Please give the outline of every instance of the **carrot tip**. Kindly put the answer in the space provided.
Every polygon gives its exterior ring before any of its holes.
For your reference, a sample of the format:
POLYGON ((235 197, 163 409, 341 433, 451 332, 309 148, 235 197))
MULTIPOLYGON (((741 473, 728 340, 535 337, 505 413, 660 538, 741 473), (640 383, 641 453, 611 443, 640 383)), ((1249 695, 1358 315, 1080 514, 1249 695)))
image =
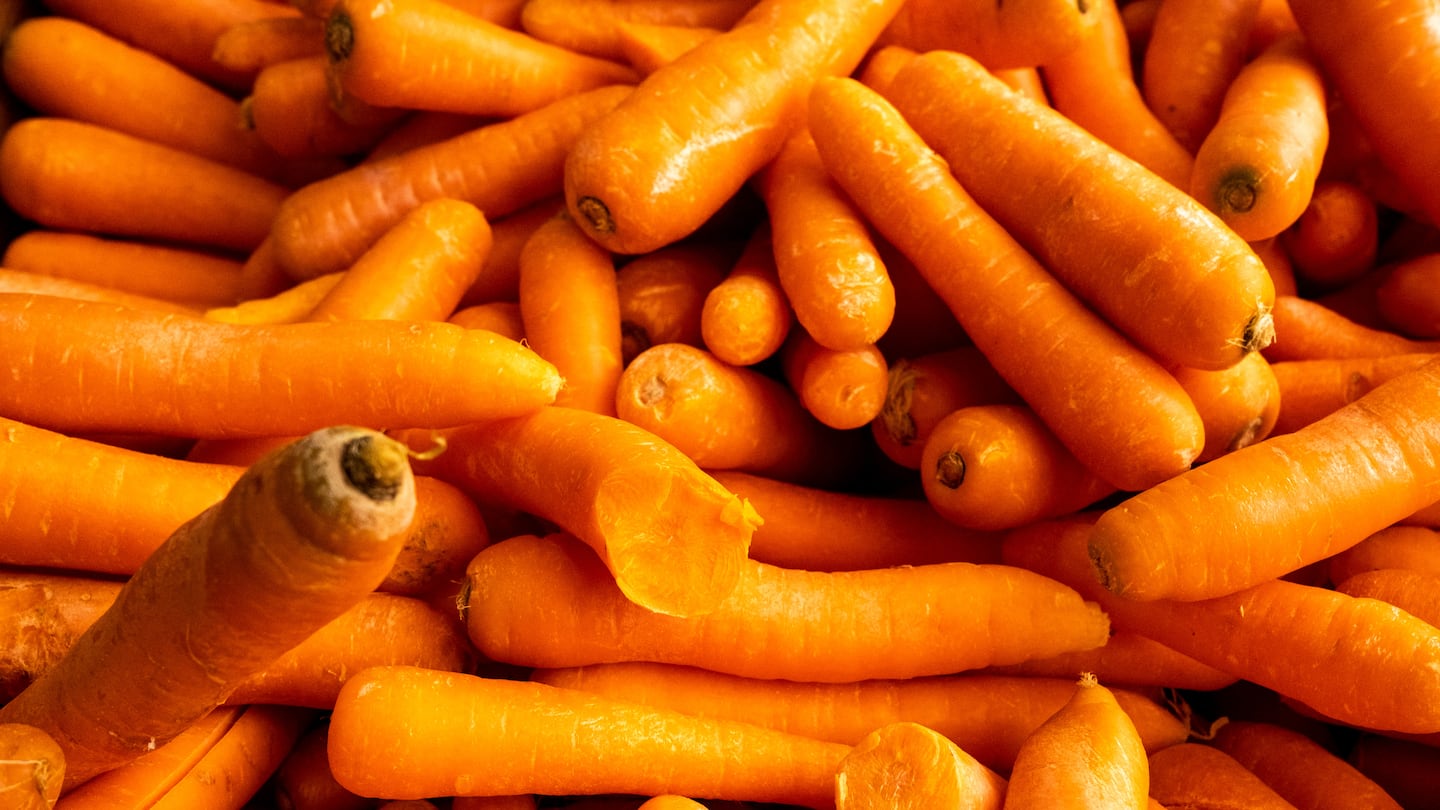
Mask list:
POLYGON ((583 218, 586 224, 597 233, 608 234, 614 233, 616 228, 614 220, 606 204, 594 196, 585 196, 578 199, 575 206, 577 211, 583 218))
POLYGON ((399 443, 379 436, 364 435, 349 440, 344 444, 341 454, 341 468, 347 481, 360 492, 373 501, 381 502, 395 500, 405 479, 405 471, 408 467, 407 449, 399 443))
POLYGON ((915 440, 918 431, 914 420, 910 413, 916 374, 908 362, 902 359, 893 364, 888 375, 888 393, 880 414, 880 418, 885 429, 891 439, 901 446, 907 446, 915 440))
POLYGON ((1242 334, 1240 346, 1247 353, 1261 350, 1272 344, 1276 336, 1273 317, 1269 307, 1261 303, 1254 314, 1246 324, 1242 334))

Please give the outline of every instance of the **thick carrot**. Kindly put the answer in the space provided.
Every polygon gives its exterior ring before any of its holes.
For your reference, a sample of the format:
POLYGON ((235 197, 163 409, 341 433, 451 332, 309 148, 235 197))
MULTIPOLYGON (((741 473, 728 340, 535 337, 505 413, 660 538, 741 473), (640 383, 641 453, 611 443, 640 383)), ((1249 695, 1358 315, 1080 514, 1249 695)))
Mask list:
POLYGON ((404 447, 374 432, 350 427, 320 430, 249 468, 224 499, 176 530, 126 582, 113 605, 83 633, 67 655, 0 710, 0 722, 29 722, 51 731, 67 754, 66 788, 126 762, 171 739, 223 701, 235 684, 270 664, 285 651, 357 603, 383 579, 397 555, 414 513, 414 485, 404 447))
POLYGON ((1258 721, 1232 720, 1219 728, 1211 744, 1232 757, 1277 793, 1298 808, 1400 810, 1400 805, 1377 784, 1332 751, 1305 734, 1273 723, 1258 721))
POLYGON ((1226 91, 1246 61, 1251 31, 1261 0, 1227 0, 1223 2, 1199 2, 1195 0, 1163 0, 1157 10, 1142 57, 1140 82, 1146 102, 1182 145, 1194 153, 1218 119, 1226 91))
POLYGON ((629 94, 631 88, 620 85, 577 94, 530 113, 482 126, 467 133, 385 159, 364 163, 293 192, 275 213, 272 231, 277 260, 294 278, 307 278, 345 268, 408 210, 426 200, 449 196, 474 204, 492 221, 559 192, 563 160, 579 131, 629 94))
POLYGON ((764 223, 751 232, 742 251, 724 279, 707 294, 701 313, 701 333, 704 347, 725 363, 736 366, 753 365, 771 357, 783 344, 793 324, 794 314, 779 282, 769 224, 764 223))
POLYGON ((1003 404, 1019 404, 1020 400, 1014 391, 995 370, 983 353, 972 344, 953 348, 898 358, 889 364, 886 401, 872 426, 872 434, 881 450, 896 464, 919 470, 924 443, 938 422, 959 408, 974 405, 1003 404))
POLYGON ((577 139, 565 163, 564 183, 567 206, 588 234, 615 253, 645 253, 693 233, 739 191, 746 181, 779 153, 789 135, 803 124, 805 98, 816 77, 850 73, 902 4, 897 0, 848 0, 839 3, 808 0, 761 0, 737 24, 644 78, 629 97, 591 126, 577 139))
POLYGON ((703 347, 702 312, 707 296, 728 274, 736 259, 736 253, 730 246, 696 242, 674 245, 631 259, 617 270, 616 279, 621 318, 622 358, 626 364, 642 351, 659 343, 681 343, 703 347))
POLYGON ((967 810, 1001 810, 1007 791, 1006 779, 988 768, 945 736, 921 724, 910 722, 899 722, 883 725, 859 741, 840 762, 835 775, 835 807, 839 810, 866 810, 883 807, 903 808, 941 806, 967 810))
POLYGON ((352 321, 251 326, 151 313, 121 307, 42 296, 0 294, 0 363, 11 381, 0 395, 0 415, 58 430, 146 431, 193 437, 300 434, 321 426, 346 422, 387 427, 438 427, 529 412, 551 402, 562 381, 554 367, 521 344, 492 334, 438 322, 352 321), (328 360, 342 355, 367 358, 348 383, 328 360))
POLYGON ((275 770, 269 792, 278 806, 287 810, 371 810, 376 801, 351 792, 337 782, 330 768, 328 753, 329 718, 321 717, 307 729, 275 770))
POLYGON ((1264 439, 1273 432, 1284 401, 1279 382, 1270 362, 1260 353, 1252 352, 1231 367, 1220 370, 1205 370, 1181 367, 1172 368, 1171 372, 1186 391, 1201 416, 1204 426, 1205 444, 1195 463, 1200 464, 1264 439))
POLYGON ((1216 121, 1197 147, 1194 170, 1184 186, 1242 237, 1251 242, 1274 237, 1296 222, 1309 205, 1328 142, 1329 127, 1325 84, 1299 32, 1280 38, 1244 66, 1230 82, 1216 121))
POLYGON ((709 613, 688 617, 662 616, 627 601, 595 553, 569 535, 511 537, 480 552, 472 562, 467 583, 469 635, 480 651, 494 660, 525 666, 555 667, 640 660, 689 665, 751 677, 830 682, 943 674, 1100 646, 1109 633, 1105 615, 1053 580, 1010 566, 951 563, 846 572, 810 572, 747 561, 732 591, 709 613), (1004 617, 1023 614, 1031 618, 1011 625, 1004 617))
POLYGON ((439 0, 339 0, 328 14, 324 39, 332 76, 343 91, 373 105, 501 117, 510 117, 537 109, 573 94, 608 85, 635 82, 637 74, 626 65, 579 54, 465 12, 439 0))
POLYGON ((909 0, 879 38, 881 45, 899 45, 918 51, 941 49, 970 53, 988 68, 1000 69, 1037 66, 1077 45, 1095 23, 1093 8, 1089 3, 1055 0, 1005 5, 970 0, 909 0))
POLYGON ((912 259, 992 366, 1080 460, 1116 487, 1138 490, 1185 470, 1204 445, 1200 417, 1174 377, 1077 299, 971 197, 935 153, 884 98, 853 79, 827 79, 817 83, 810 99, 811 127, 826 165, 879 231, 912 259))
POLYGON ((1394 379, 1331 414, 1296 431, 1236 450, 1135 496, 1108 510, 1097 522, 1088 546, 1095 572, 1108 590, 1131 599, 1201 599, 1233 593, 1340 553, 1376 531, 1440 499, 1440 459, 1426 449, 1440 441, 1430 399, 1440 379, 1440 362, 1434 362, 1394 379))
POLYGON ((829 806, 834 769, 849 747, 741 723, 711 720, 543 684, 398 667, 369 668, 348 681, 337 701, 330 728, 329 756, 337 781, 358 794, 388 798, 458 795, 498 796, 531 793, 554 795, 625 793, 648 795, 676 793, 697 797, 775 802, 820 808, 829 806), (424 735, 405 733, 421 710, 431 717, 424 735))
POLYGON ((1375 289, 1375 303, 1382 318, 1397 331, 1411 337, 1426 339, 1440 339, 1440 297, 1435 294, 1436 285, 1440 278, 1440 253, 1426 253, 1394 264, 1375 289))
POLYGON ((1372 570, 1398 568, 1440 575, 1440 531, 1426 526, 1404 525, 1391 525, 1378 530, 1353 546, 1328 558, 1327 565, 1330 583, 1339 583, 1359 573, 1372 570))
POLYGON ((41 728, 21 723, 0 723, 0 792, 6 807, 15 810, 52 810, 59 797, 65 769, 64 752, 50 735, 41 728))
POLYGON ((342 270, 294 283, 271 295, 247 298, 232 306, 211 307, 204 312, 204 318, 224 323, 256 325, 298 323, 306 320, 322 299, 340 282, 344 274, 342 270))
MULTIPOLYGON (((892 722, 915 722, 940 732, 989 768, 1007 773, 1023 740, 1072 697, 1075 677, 1005 676, 975 673, 892 680, 868 680, 851 683, 820 683, 746 678, 697 668, 649 663, 618 663, 574 668, 534 670, 531 678, 542 682, 593 692, 620 700, 659 706, 698 716, 731 719, 849 745, 856 744, 874 729, 892 722)), ((1189 730, 1171 711, 1140 691, 1121 687, 1111 691, 1135 724, 1148 752, 1185 740, 1189 730)))
MULTIPOLYGON (((682 615, 712 610, 734 587, 759 517, 747 502, 726 490, 680 451, 625 421, 587 411, 551 406, 522 417, 479 422, 443 432, 446 449, 433 459, 416 459, 416 470, 453 483, 483 503, 503 503, 537 516, 581 538, 603 558, 622 594, 649 610, 682 615)), ((409 434, 402 438, 419 449, 431 446, 429 436, 409 434)))
POLYGON ((555 404, 612 416, 616 414, 616 391, 624 366, 622 351, 622 326, 615 261, 611 253, 588 238, 562 208, 556 216, 535 230, 522 248, 519 258, 518 301, 527 344, 556 367, 566 382, 556 397, 555 404))
POLYGON ((50 228, 169 240, 222 249, 251 250, 263 239, 287 191, 284 187, 239 169, 102 126, 62 118, 30 117, 11 126, 0 143, 0 192, 17 214, 50 228))
POLYGON ((1273 362, 1292 360, 1378 358, 1391 355, 1440 352, 1440 339, 1421 340, 1410 338, 1384 328, 1367 326, 1348 317, 1316 300, 1297 295, 1277 297, 1274 313, 1277 335, 1277 341, 1265 350, 1265 356, 1273 362))
POLYGON ((1233 757, 1216 747, 1200 742, 1185 742, 1154 753, 1149 758, 1150 794, 1165 807, 1218 810, 1243 807, 1249 810, 1298 810, 1294 806, 1233 757))
POLYGON ((217 36, 212 51, 212 60, 224 68, 241 75, 253 76, 265 67, 279 62, 324 54, 323 21, 307 16, 278 16, 238 22, 228 27, 217 36))
POLYGON ((1357 280, 1374 267, 1378 248, 1379 216, 1374 195, 1352 181, 1322 178, 1309 196, 1307 205, 1296 221, 1279 236, 1291 260, 1297 278, 1321 289, 1332 288, 1357 280))
POLYGON ((1369 598, 1383 601, 1433 625, 1440 626, 1440 572, 1417 570, 1406 568, 1378 568, 1370 570, 1357 572, 1335 583, 1336 590, 1358 598, 1369 598))
POLYGON ((463 307, 455 311, 447 321, 471 329, 484 329, 518 341, 524 340, 524 324, 518 301, 493 301, 463 307))
POLYGON ((82 233, 29 229, 6 244, 0 266, 102 285, 119 290, 201 306, 221 306, 233 304, 239 299, 241 262, 225 254, 156 243, 104 238, 82 233))
POLYGON ((116 289, 100 284, 26 271, 0 267, 0 294, 36 294, 109 304, 181 317, 200 317, 201 309, 173 301, 116 289))
POLYGON ((269 65, 259 71, 250 92, 242 102, 243 123, 274 151, 290 159, 333 157, 344 158, 366 153, 396 126, 401 112, 364 122, 348 121, 336 110, 326 71, 328 63, 324 54, 286 60, 269 65))
POLYGON ((541 39, 578 52, 610 59, 622 58, 622 27, 629 22, 696 28, 728 29, 756 4, 756 0, 528 0, 521 12, 521 23, 524 30, 541 39))
POLYGON ((644 23, 635 21, 621 21, 616 24, 616 34, 621 58, 641 75, 647 75, 666 65, 705 41, 720 33, 724 29, 644 23))
POLYGON ((1275 434, 1292 432, 1323 417, 1367 393, 1376 386, 1406 372, 1417 369, 1436 357, 1434 353, 1404 353, 1354 358, 1327 358, 1281 361, 1270 364, 1278 387, 1280 406, 1273 430, 1275 434))
POLYGON ((1198 661, 1135 632, 1122 630, 1113 632, 1104 645, 1096 649, 1063 654, 1001 667, 990 667, 983 671, 988 674, 1072 678, 1078 673, 1091 673, 1098 679, 1115 687, 1184 689, 1192 692, 1218 690, 1235 684, 1238 680, 1235 676, 1198 661))
POLYGON ((1199 203, 1050 108, 1027 101, 964 54, 937 52, 918 56, 901 69, 885 94, 914 128, 945 160, 963 187, 1061 280, 1141 345, 1166 362, 1200 368, 1225 368, 1273 339, 1267 315, 1274 289, 1265 267, 1248 244, 1199 203), (971 122, 963 128, 950 125, 959 118, 971 122))
POLYGON ((863 427, 873 422, 884 406, 888 390, 888 365, 882 352, 874 343, 847 350, 836 350, 824 347, 802 329, 791 334, 781 353, 782 374, 804 408, 824 425, 839 430, 848 430, 863 427))
POLYGON ((1149 792, 1149 767, 1146 750, 1135 726, 1111 691, 1088 672, 1081 676, 1072 697, 1020 744, 1005 793, 1005 807, 1011 810, 1030 808, 1125 808, 1144 810, 1149 792))

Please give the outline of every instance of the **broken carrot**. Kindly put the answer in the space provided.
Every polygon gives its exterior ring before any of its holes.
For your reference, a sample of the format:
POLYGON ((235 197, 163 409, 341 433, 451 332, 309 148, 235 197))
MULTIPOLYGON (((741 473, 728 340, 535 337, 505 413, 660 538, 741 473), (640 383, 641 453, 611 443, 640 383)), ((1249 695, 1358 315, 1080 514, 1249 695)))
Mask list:
POLYGON ((920 723, 898 722, 884 725, 862 738, 840 762, 835 777, 835 806, 837 810, 870 810, 881 807, 906 808, 942 805, 963 810, 1001 810, 1007 791, 1006 779, 983 765, 948 738, 920 723))

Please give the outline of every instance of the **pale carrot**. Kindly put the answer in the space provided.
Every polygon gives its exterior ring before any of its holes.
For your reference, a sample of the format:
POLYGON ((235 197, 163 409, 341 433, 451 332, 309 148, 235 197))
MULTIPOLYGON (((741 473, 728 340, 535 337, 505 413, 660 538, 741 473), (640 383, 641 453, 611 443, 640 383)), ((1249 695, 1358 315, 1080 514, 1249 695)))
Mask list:
POLYGON ((1001 810, 1007 791, 1006 779, 983 765, 952 741, 934 730, 914 722, 899 722, 884 725, 862 738, 840 762, 835 775, 835 806, 837 810, 876 810, 880 808, 912 808, 939 806, 968 810, 1001 810))

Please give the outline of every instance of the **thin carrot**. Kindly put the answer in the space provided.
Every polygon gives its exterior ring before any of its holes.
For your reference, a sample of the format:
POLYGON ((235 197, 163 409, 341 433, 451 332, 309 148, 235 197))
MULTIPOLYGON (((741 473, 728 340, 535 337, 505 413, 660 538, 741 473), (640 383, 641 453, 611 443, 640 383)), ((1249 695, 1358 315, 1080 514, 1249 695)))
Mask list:
POLYGON ((124 291, 202 306, 222 306, 235 303, 240 298, 240 274, 242 262, 226 254, 157 243, 105 238, 83 233, 30 229, 18 235, 7 244, 0 259, 0 266, 98 284, 124 291))
POLYGON ((1322 180, 1316 184, 1304 210, 1294 224, 1280 235, 1298 278, 1318 288, 1333 288, 1355 280, 1373 268, 1378 248, 1378 213, 1374 197, 1357 183, 1341 180, 1322 180))
POLYGON ((293 192, 274 214, 273 233, 277 261, 297 280, 346 268, 382 233, 412 207, 432 198, 451 197, 475 204, 492 221, 559 192, 563 159, 578 132, 629 94, 630 88, 622 85, 581 93, 530 113, 477 128, 465 134, 381 160, 365 163, 293 192))
POLYGON ((1283 391, 1271 364, 1262 354, 1253 352, 1226 370, 1203 370, 1179 367, 1172 368, 1171 372, 1189 395, 1204 423, 1205 445, 1195 462, 1200 464, 1264 439, 1273 432, 1284 403, 1283 391))
POLYGON ((1279 434, 1292 432, 1323 417, 1367 393, 1376 386, 1406 372, 1417 369, 1436 357, 1433 353, 1405 353, 1355 358, 1327 358, 1281 361, 1270 364, 1278 387, 1280 407, 1272 433, 1279 434))
POLYGON ((536 37, 563 47, 602 58, 618 59, 622 57, 623 26, 628 23, 652 24, 723 30, 730 28, 755 4, 757 0, 703 0, 682 2, 675 0, 528 0, 521 12, 521 27, 536 37))
POLYGON ((824 347, 801 329, 791 334, 781 353, 782 373, 804 408, 823 424, 838 430, 848 430, 867 426, 878 416, 885 403, 888 386, 888 365, 881 350, 872 344, 848 350, 838 351, 824 347))
POLYGON ((899 722, 881 726, 858 742, 839 764, 835 777, 835 807, 839 810, 870 810, 874 808, 912 808, 942 806, 968 810, 1001 810, 1007 790, 1006 778, 987 768, 949 739, 930 728, 913 722, 899 722))
POLYGON ((269 296, 245 299, 232 306, 213 307, 205 311, 204 317, 215 321, 237 324, 276 324, 304 322, 322 299, 343 279, 344 271, 337 271, 293 284, 269 296))
POLYGON ((1057 276, 1125 333, 1165 362, 1202 368, 1224 368, 1271 341, 1268 314, 1274 291, 1267 271, 1250 246, 1189 195, 1175 188, 1050 108, 1028 102, 964 54, 934 52, 916 57, 903 68, 885 94, 912 126, 947 162, 962 186, 1057 276), (1096 226, 1096 220, 1127 223, 1113 230, 1096 226), (950 125, 959 118, 971 122, 963 128, 950 125))
POLYGON ((878 446, 895 463, 914 469, 921 468, 921 456, 925 442, 940 420, 962 407, 991 404, 1019 404, 1019 397, 997 372, 982 352, 972 344, 918 355, 898 358, 889 364, 886 401, 872 426, 872 433, 878 446))
POLYGON ((615 26, 620 56, 642 76, 652 73, 705 41, 722 32, 720 28, 654 24, 631 21, 621 21, 615 26))
POLYGON ((50 735, 41 728, 21 723, 0 723, 0 796, 4 797, 5 806, 14 810, 52 810, 59 797, 65 769, 64 752, 50 735))
POLYGON ((1243 807, 1252 810, 1297 810, 1294 806, 1233 757, 1216 747, 1200 742, 1187 742, 1153 753, 1148 760, 1151 795, 1164 806, 1202 810, 1243 807))
POLYGON ((1218 119, 1226 91, 1246 61, 1251 29, 1258 12, 1260 0, 1227 0, 1223 2, 1198 2, 1194 0, 1163 0, 1157 10, 1143 53, 1140 82, 1146 102, 1182 145, 1194 153, 1218 119))
POLYGON ((617 270, 616 279, 620 310, 622 339, 622 358, 626 364, 642 351, 658 343, 682 343, 699 347, 704 345, 702 333, 702 312, 707 296, 726 277, 736 258, 735 251, 728 246, 697 242, 673 245, 630 259, 617 270))
POLYGON ((108 305, 41 296, 0 293, 0 344, 10 348, 0 358, 10 381, 0 398, 0 415, 59 430, 148 431, 200 438, 253 435, 297 435, 324 425, 349 422, 387 427, 443 426, 528 412, 551 402, 562 381, 553 366, 522 345, 493 334, 437 322, 349 321, 251 326, 158 314, 108 305), (366 357, 367 362, 348 383, 328 361, 342 355, 366 357))
MULTIPOLYGON (((686 455, 623 420, 586 411, 552 406, 515 419, 488 420, 443 432, 446 449, 435 458, 414 461, 418 471, 451 482, 482 503, 506 503, 566 529, 583 540, 604 560, 621 592, 649 610, 680 615, 709 611, 733 588, 759 517, 748 504, 703 473, 686 455)), ((405 435, 406 442, 424 449, 433 441, 425 435, 405 435)))
POLYGON ((342 90, 372 105, 506 117, 536 110, 570 95, 608 85, 632 83, 638 78, 629 66, 567 50, 468 13, 439 0, 339 0, 327 16, 324 39, 332 76, 342 90))
POLYGON ((345 120, 335 108, 326 72, 328 63, 322 54, 276 62, 259 70, 250 92, 242 102, 243 123, 274 151, 290 159, 326 157, 350 157, 367 152, 396 126, 398 115, 373 121, 357 123, 345 120))
POLYGON ((0 710, 0 722, 28 722, 53 731, 67 758, 66 789, 126 762, 171 739, 223 701, 230 689, 359 601, 378 584, 393 563, 415 510, 413 480, 403 447, 371 431, 348 427, 320 430, 249 468, 224 499, 175 531, 126 582, 116 600, 76 642, 67 655, 0 710), (121 683, 113 677, 118 668, 128 673, 121 683), (237 601, 248 605, 243 614, 232 609, 237 601))
POLYGON ((1104 614, 1055 581, 1009 566, 951 563, 846 572, 808 572, 749 561, 742 566, 736 585, 708 614, 686 617, 662 616, 627 601, 595 553, 569 535, 511 537, 480 552, 472 562, 467 583, 469 635, 480 651, 495 660, 526 666, 556 667, 641 660, 688 665, 751 677, 830 682, 943 674, 1099 646, 1109 633, 1104 614), (1019 612, 1032 618, 1012 627, 1002 618, 1019 612), (521 598, 520 592, 546 594, 546 599, 521 598))
POLYGON ((779 282, 769 224, 762 224, 750 234, 741 253, 725 277, 706 295, 701 314, 701 333, 704 347, 722 361, 735 366, 754 365, 774 355, 784 343, 793 324, 794 314, 779 282))
POLYGON ((1077 299, 968 194, 936 154, 883 97, 852 79, 827 79, 817 83, 810 101, 811 127, 826 165, 879 231, 912 259, 995 369, 1079 458, 1114 486, 1141 489, 1187 468, 1204 443, 1199 415, 1175 378, 1077 299), (1104 386, 1083 381, 1104 378, 1104 386))
POLYGON ((323 21, 307 16, 282 16, 238 22, 228 27, 217 36, 212 51, 212 60, 224 68, 240 74, 253 75, 268 65, 284 61, 324 54, 323 21))
POLYGON ((198 308, 181 303, 116 289, 99 284, 26 271, 0 267, 0 293, 11 294, 39 294, 79 300, 105 303, 184 317, 197 317, 202 313, 198 308))
POLYGON ((1440 575, 1440 531, 1425 526, 1405 525, 1392 525, 1378 530, 1353 546, 1328 558, 1327 566, 1330 582, 1339 583, 1359 573, 1372 570, 1397 568, 1440 575))
POLYGON ((471 329, 484 329, 518 341, 524 340, 524 325, 518 302, 512 301, 494 301, 486 303, 475 304, 457 309, 447 321, 471 329))
POLYGON ((564 166, 565 203, 588 234, 615 253, 646 253, 694 232, 777 154, 796 127, 803 125, 804 100, 816 77, 849 74, 902 4, 897 0, 852 0, 822 4, 809 0, 761 0, 737 24, 644 78, 629 97, 586 129, 573 146, 564 166))
POLYGON ((1416 340, 1386 329, 1366 326, 1351 319, 1313 299, 1297 295, 1277 297, 1273 313, 1277 340, 1264 350, 1264 356, 1273 363, 1294 360, 1376 358, 1391 355, 1440 352, 1440 339, 1416 340))
POLYGON ((881 45, 899 45, 918 51, 941 49, 969 53, 988 68, 998 69, 1037 66, 1077 45, 1096 20, 1090 4, 1058 0, 1013 5, 995 4, 970 0, 909 0, 879 38, 881 45))
POLYGON ((287 190, 278 184, 220 163, 105 127, 69 119, 31 116, 11 126, 0 143, 0 191, 15 212, 44 226, 113 235, 172 240, 221 249, 252 250, 264 238, 287 190))
POLYGON ((554 403, 614 417, 616 411, 616 391, 624 367, 622 326, 615 258, 604 248, 589 239, 563 208, 554 217, 536 229, 521 249, 518 300, 526 341, 539 355, 554 364, 566 381, 554 403))
POLYGON ((1232 720, 1219 728, 1211 744, 1232 757, 1277 793, 1297 807, 1363 810, 1400 810, 1400 805, 1377 784, 1332 751, 1304 734, 1273 723, 1258 721, 1232 720))
POLYGON ((1061 678, 1073 678, 1078 673, 1089 673, 1114 687, 1183 689, 1192 692, 1214 691, 1233 685, 1239 680, 1234 676, 1132 631, 1116 630, 1101 647, 1091 650, 1068 653, 1007 666, 986 668, 983 673, 990 674, 1061 678))
POLYGON ((1440 253, 1427 253, 1395 264, 1375 290, 1376 304, 1380 314, 1394 329, 1408 336, 1425 339, 1440 339, 1440 297, 1435 294, 1436 285, 1440 278, 1440 253))

